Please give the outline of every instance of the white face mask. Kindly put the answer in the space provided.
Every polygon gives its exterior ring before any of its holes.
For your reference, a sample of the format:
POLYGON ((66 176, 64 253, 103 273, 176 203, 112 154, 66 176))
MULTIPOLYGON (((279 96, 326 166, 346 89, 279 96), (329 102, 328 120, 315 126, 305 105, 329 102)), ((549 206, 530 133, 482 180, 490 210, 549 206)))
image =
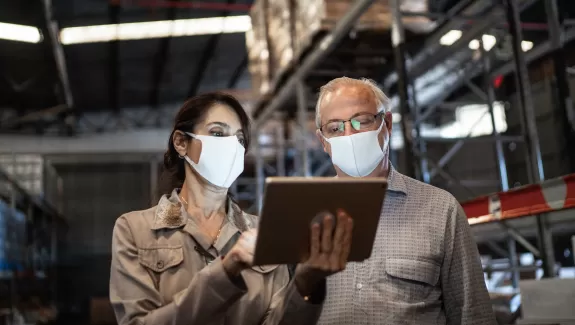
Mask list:
POLYGON ((191 133, 186 133, 190 136, 202 142, 202 147, 200 157, 197 164, 190 159, 186 154, 185 160, 206 180, 210 183, 219 187, 229 188, 232 184, 243 171, 244 167, 244 159, 245 149, 241 144, 236 136, 220 137, 200 135, 196 135, 191 133))
POLYGON ((358 133, 347 136, 341 136, 328 139, 324 138, 330 143, 331 149, 331 155, 332 163, 340 169, 346 174, 353 177, 365 177, 375 170, 377 166, 381 163, 384 157, 384 151, 387 147, 387 140, 384 144, 384 148, 381 147, 378 140, 378 136, 385 122, 383 121, 377 130, 358 133))

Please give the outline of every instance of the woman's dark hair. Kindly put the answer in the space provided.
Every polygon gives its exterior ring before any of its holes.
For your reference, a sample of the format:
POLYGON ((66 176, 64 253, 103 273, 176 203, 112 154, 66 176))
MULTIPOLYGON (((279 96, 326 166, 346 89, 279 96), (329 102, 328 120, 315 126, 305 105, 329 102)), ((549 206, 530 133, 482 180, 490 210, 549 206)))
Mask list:
POLYGON ((230 95, 218 92, 210 92, 193 97, 185 102, 176 115, 173 129, 168 140, 168 148, 164 155, 162 176, 159 185, 160 195, 169 194, 176 188, 181 188, 185 179, 185 160, 181 159, 173 144, 173 135, 176 130, 193 133, 197 124, 202 121, 209 109, 218 104, 222 104, 231 108, 238 115, 244 134, 244 145, 247 153, 250 141, 250 121, 248 116, 244 109, 237 99, 230 95))

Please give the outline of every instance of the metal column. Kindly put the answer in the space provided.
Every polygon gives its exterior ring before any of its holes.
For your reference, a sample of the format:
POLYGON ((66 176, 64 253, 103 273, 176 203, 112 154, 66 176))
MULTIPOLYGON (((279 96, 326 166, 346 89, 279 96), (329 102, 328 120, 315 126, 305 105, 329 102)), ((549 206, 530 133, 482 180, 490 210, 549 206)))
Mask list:
POLYGON ((261 134, 256 129, 253 133, 253 151, 255 159, 256 191, 256 210, 259 215, 262 207, 263 197, 264 187, 263 189, 265 178, 264 163, 262 154, 261 149, 260 139, 259 135, 261 134))
POLYGON ((405 38, 399 0, 391 0, 392 16, 392 42, 394 50, 394 56, 395 64, 398 75, 398 89, 400 104, 402 135, 404 143, 404 159, 405 165, 404 170, 406 175, 413 177, 417 176, 413 148, 413 135, 412 137, 413 122, 409 100, 408 85, 409 85, 405 61, 405 38))
POLYGON ((502 141, 500 139, 500 135, 496 128, 494 113, 494 107, 493 105, 496 100, 492 80, 490 76, 491 64, 488 54, 485 50, 482 41, 480 41, 480 46, 485 77, 484 83, 487 96, 487 103, 490 114, 491 122, 493 130, 492 135, 495 139, 495 148, 499 175, 501 188, 502 191, 507 191, 509 188, 508 176, 506 162, 504 154, 502 141))
POLYGON ((286 176, 285 155, 286 151, 285 138, 285 134, 283 118, 282 116, 280 125, 276 129, 276 166, 277 176, 281 177, 286 176))
MULTIPOLYGON (((531 96, 531 86, 525 58, 522 50, 521 43, 523 39, 522 34, 520 18, 520 14, 517 1, 513 0, 505 0, 507 15, 512 41, 514 59, 514 63, 516 68, 516 86, 521 107, 521 113, 522 127, 525 132, 525 137, 526 149, 530 158, 527 162, 529 173, 530 182, 541 182, 544 178, 544 172, 537 128, 536 121, 536 117, 531 96)), ((545 277, 550 277, 554 276, 554 270, 555 262, 552 244, 551 233, 544 216, 538 214, 537 219, 538 240, 545 277)))
POLYGON ((562 150, 566 158, 568 169, 566 173, 572 172, 575 168, 575 150, 568 149, 575 147, 575 113, 573 110, 573 103, 570 94, 570 89, 566 69, 565 51, 563 50, 564 34, 556 1, 544 1, 547 17, 548 29, 551 45, 554 68, 557 102, 557 106, 554 111, 556 116, 556 120, 561 122, 561 131, 558 136, 563 138, 565 142, 562 150))
MULTIPOLYGON (((74 103, 70 84, 62 45, 59 40, 59 30, 58 25, 53 16, 53 6, 51 0, 43 0, 44 14, 47 30, 47 35, 45 35, 49 42, 55 61, 62 98, 59 100, 69 109, 73 107, 74 103)), ((69 128, 68 132, 75 132, 76 126, 76 117, 72 115, 66 119, 67 128, 69 128)))
POLYGON ((296 132, 292 135, 297 142, 296 146, 297 148, 297 154, 300 158, 296 161, 300 162, 297 169, 298 175, 307 177, 310 176, 310 171, 309 152, 307 146, 307 125, 308 121, 307 116, 307 90, 303 80, 300 80, 297 85, 296 89, 297 97, 297 127, 295 128, 296 132), (298 128, 300 132, 297 132, 298 128))

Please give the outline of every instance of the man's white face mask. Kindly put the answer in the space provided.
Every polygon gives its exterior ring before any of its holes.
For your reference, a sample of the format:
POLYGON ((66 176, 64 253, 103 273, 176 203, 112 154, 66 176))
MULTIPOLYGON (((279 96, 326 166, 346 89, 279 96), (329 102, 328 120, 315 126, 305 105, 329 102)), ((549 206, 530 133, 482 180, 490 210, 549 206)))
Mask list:
POLYGON ((378 136, 385 123, 382 117, 382 123, 377 130, 362 132, 346 136, 333 137, 328 139, 324 137, 331 147, 331 155, 332 163, 347 175, 354 177, 364 177, 373 172, 382 161, 384 157, 384 153, 387 148, 388 140, 384 141, 383 148, 379 145, 378 136))
POLYGON ((190 136, 202 142, 202 148, 199 160, 197 164, 190 159, 186 154, 185 160, 206 180, 210 183, 219 187, 229 188, 232 184, 243 171, 244 167, 244 159, 245 149, 239 141, 237 136, 217 137, 213 136, 199 135, 187 133, 190 136))

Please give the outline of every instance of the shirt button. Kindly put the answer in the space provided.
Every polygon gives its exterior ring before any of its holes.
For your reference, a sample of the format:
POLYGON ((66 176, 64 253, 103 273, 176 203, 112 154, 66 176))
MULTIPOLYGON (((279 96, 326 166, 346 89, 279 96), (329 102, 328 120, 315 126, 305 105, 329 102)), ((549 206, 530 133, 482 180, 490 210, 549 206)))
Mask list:
POLYGON ((363 286, 361 283, 358 283, 356 286, 357 290, 361 290, 363 286))
POLYGON ((164 265, 164 262, 162 261, 158 261, 156 265, 158 269, 163 269, 164 265))

